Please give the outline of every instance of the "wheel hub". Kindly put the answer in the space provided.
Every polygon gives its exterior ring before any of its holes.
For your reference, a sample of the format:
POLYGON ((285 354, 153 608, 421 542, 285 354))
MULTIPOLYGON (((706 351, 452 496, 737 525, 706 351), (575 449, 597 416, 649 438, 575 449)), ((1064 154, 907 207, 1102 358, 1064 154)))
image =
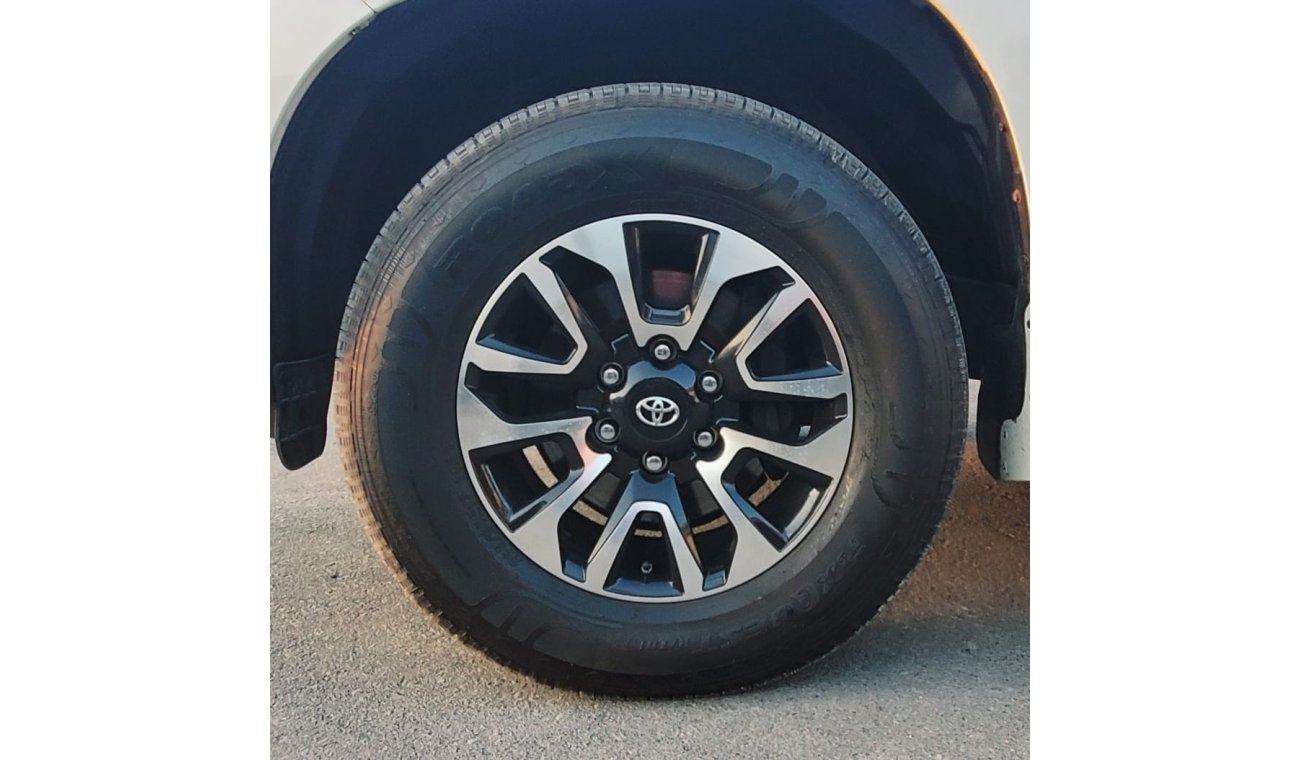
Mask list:
POLYGON ((713 424, 712 405, 697 398, 695 391, 696 372, 686 363, 676 363, 666 368, 659 368, 649 361, 640 361, 627 368, 628 382, 623 388, 608 394, 605 406, 606 414, 618 424, 622 433, 616 446, 637 458, 649 451, 672 457, 690 451, 693 433, 701 427, 713 424))

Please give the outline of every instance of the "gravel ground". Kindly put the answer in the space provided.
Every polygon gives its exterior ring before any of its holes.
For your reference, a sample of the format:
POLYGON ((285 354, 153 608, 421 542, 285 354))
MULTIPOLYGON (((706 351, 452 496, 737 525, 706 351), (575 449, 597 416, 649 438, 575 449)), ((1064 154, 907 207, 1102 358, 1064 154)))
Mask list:
POLYGON ((534 684, 460 644, 403 595, 363 535, 347 492, 333 443, 322 459, 293 474, 271 462, 271 748, 273 757, 396 758, 442 756, 537 757, 565 754, 589 757, 754 757, 1009 758, 1029 755, 1029 485, 996 483, 980 468, 970 445, 954 502, 931 551, 907 585, 869 626, 831 655, 784 681, 742 695, 672 701, 635 701, 592 698, 534 684))

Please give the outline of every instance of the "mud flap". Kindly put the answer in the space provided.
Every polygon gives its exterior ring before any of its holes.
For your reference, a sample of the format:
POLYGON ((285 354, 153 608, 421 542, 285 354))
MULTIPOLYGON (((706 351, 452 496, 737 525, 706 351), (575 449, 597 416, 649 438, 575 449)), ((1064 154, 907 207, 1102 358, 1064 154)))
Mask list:
POLYGON ((328 410, 333 376, 334 357, 329 354, 301 361, 276 363, 272 368, 272 437, 276 440, 277 453, 283 465, 290 470, 298 469, 320 456, 325 446, 328 410))

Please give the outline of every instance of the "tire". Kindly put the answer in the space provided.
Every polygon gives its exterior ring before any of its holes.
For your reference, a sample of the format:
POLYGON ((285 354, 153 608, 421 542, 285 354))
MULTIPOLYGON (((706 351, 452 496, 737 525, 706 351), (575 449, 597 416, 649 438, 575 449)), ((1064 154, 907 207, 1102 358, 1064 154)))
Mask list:
MULTIPOLYGON (((337 423, 346 473, 366 531, 402 585, 448 629, 502 663, 548 684, 591 693, 662 696, 730 692, 789 673, 834 649, 866 623, 914 570, 937 529, 955 484, 967 422, 967 373, 959 321, 943 275, 918 227, 881 181, 834 141, 786 113, 734 94, 689 85, 641 83, 580 90, 535 104, 484 129, 437 164, 402 201, 370 249, 352 292, 340 337, 336 381, 337 423), (666 600, 595 593, 529 559, 485 494, 465 438, 474 434, 458 398, 470 383, 475 330, 525 258, 565 233, 597 220, 637 214, 680 215, 737 232, 773 252, 813 291, 840 346, 844 391, 828 425, 845 430, 843 468, 831 487, 812 491, 821 511, 799 523, 802 533, 767 570, 716 593, 666 600)), ((681 585, 679 557, 662 583, 642 562, 644 588, 673 590, 681 585)), ((651 524, 630 534, 654 543, 670 536, 651 524)), ((734 539, 724 551, 739 552, 738 525, 722 520, 734 539)), ((574 436, 578 449, 601 451, 601 442, 574 436)), ((807 473, 777 463, 792 483, 807 473)), ((771 404, 809 404, 822 402, 792 397, 771 404)))

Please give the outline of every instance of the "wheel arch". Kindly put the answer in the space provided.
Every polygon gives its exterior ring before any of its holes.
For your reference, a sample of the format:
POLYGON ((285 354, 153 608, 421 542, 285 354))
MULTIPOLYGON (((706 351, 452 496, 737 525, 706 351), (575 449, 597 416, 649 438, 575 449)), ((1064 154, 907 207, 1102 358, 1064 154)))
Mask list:
MULTIPOLYGON (((900 198, 932 244, 958 305, 973 377, 981 379, 980 428, 993 430, 1020 412, 1026 371, 1022 314, 1028 302, 1028 216, 1025 183, 1011 125, 991 78, 952 21, 934 5, 916 0, 812 0, 808 2, 719 0, 706 4, 676 0, 620 6, 617 15, 596 0, 549 4, 510 0, 489 3, 407 0, 388 4, 325 52, 297 88, 276 131, 271 175, 272 377, 273 434, 285 465, 294 469, 312 460, 323 450, 335 344, 351 285, 372 241, 397 203, 431 166, 485 125, 532 103, 575 89, 623 81, 676 81, 728 90, 768 103, 811 123, 861 158, 900 198)), ((996 474, 998 445, 981 443, 981 458, 996 474)))

